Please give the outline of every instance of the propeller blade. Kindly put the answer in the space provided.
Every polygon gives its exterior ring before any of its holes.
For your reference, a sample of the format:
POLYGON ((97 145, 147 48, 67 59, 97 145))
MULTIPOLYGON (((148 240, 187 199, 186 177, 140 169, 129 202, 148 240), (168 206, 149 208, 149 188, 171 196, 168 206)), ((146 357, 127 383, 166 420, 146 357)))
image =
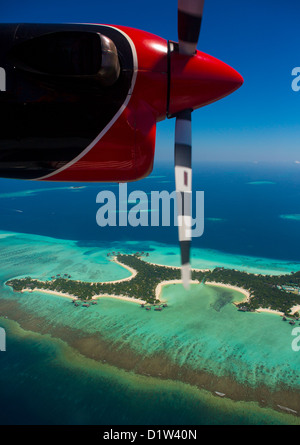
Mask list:
POLYGON ((189 55, 193 55, 196 51, 201 26, 204 4, 204 0, 178 0, 178 27, 179 49, 179 53, 189 55))
POLYGON ((176 114, 175 137, 175 176, 178 216, 178 230, 181 253, 181 272, 183 284, 187 290, 189 287, 191 276, 190 266, 191 220, 192 179, 191 156, 191 110, 186 110, 176 114))

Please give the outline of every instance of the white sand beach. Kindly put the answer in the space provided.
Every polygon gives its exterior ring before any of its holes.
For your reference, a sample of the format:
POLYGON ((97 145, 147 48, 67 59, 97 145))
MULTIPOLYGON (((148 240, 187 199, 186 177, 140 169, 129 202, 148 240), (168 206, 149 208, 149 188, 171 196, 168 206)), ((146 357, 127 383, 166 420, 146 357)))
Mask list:
POLYGON ((291 309, 291 310, 294 315, 295 312, 299 312, 300 314, 300 305, 295 305, 297 306, 293 306, 291 309))
MULTIPOLYGON (((160 295, 162 290, 162 287, 166 285, 177 284, 182 284, 182 280, 181 279, 179 280, 175 280, 163 281, 158 284, 155 291, 156 299, 159 300, 161 301, 159 302, 165 302, 160 299, 160 295)), ((194 284, 199 284, 199 281, 197 280, 193 280, 189 283, 194 284)))
MULTIPOLYGON (((41 289, 37 288, 31 289, 26 288, 21 291, 21 293, 26 292, 40 292, 44 293, 58 296, 66 298, 73 300, 77 300, 79 301, 81 300, 77 297, 69 294, 57 291, 54 291, 46 289, 41 289)), ((92 300, 96 300, 100 298, 112 298, 142 304, 146 304, 146 301, 121 295, 105 294, 100 294, 92 297, 92 300)))
POLYGON ((126 278, 120 279, 121 280, 108 281, 105 283, 111 283, 109 284, 124 282, 124 281, 128 281, 132 279, 136 276, 138 272, 134 269, 128 266, 127 265, 120 262, 114 257, 111 261, 112 261, 121 266, 129 271, 132 275, 126 278))
MULTIPOLYGON (((264 312, 276 314, 282 316, 284 316, 284 313, 280 311, 274 310, 267 308, 260 308, 255 311, 257 312, 264 312)), ((296 305, 291 308, 291 315, 294 315, 296 311, 297 312, 300 312, 300 305, 296 305)))
MULTIPOLYGON (((154 266, 159 266, 172 269, 180 270, 181 268, 181 266, 171 266, 160 264, 155 263, 147 261, 144 261, 147 263, 154 266)), ((191 268, 192 271, 201 272, 207 272, 211 270, 209 269, 201 269, 191 268)))
POLYGON ((140 304, 146 304, 146 301, 144 300, 126 296, 121 295, 105 294, 100 294, 95 296, 94 297, 93 295, 92 300, 96 300, 102 298, 112 298, 130 302, 132 302, 140 304))
POLYGON ((30 292, 28 293, 35 292, 41 292, 62 297, 67 298, 74 300, 74 299, 78 299, 78 297, 71 295, 70 294, 57 291, 51 291, 53 290, 35 288, 33 289, 26 288, 22 290, 21 293, 26 292, 30 292))
POLYGON ((263 313, 261 312, 270 313, 277 315, 283 316, 284 314, 285 313, 275 310, 274 310, 267 308, 259 308, 254 312, 263 313))
MULTIPOLYGON (((249 291, 240 287, 222 283, 214 282, 215 281, 210 282, 207 282, 206 280, 205 285, 209 285, 223 287, 239 292, 245 295, 246 298, 241 302, 249 302, 251 296, 249 291)), ((241 303, 240 301, 239 303, 241 303)))

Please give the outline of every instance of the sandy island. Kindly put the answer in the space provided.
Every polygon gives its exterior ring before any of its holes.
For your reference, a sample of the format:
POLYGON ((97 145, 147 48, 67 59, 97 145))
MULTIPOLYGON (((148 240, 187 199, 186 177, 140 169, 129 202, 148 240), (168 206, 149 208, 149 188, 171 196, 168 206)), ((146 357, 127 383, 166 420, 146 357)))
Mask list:
MULTIPOLYGON (((251 297, 251 295, 249 291, 243 288, 236 286, 212 281, 212 282, 205 281, 205 285, 222 287, 236 291, 243 294, 245 297, 243 300, 238 302, 238 303, 249 302, 251 297)), ((147 304, 145 300, 135 298, 122 295, 106 294, 100 294, 92 297, 92 300, 96 300, 102 298, 111 298, 141 304, 147 304)), ((128 270, 131 274, 130 276, 119 280, 109 281, 106 283, 118 283, 131 280, 139 273, 134 269, 118 261, 116 257, 109 261, 112 261, 128 270)), ((34 289, 24 289, 20 292, 30 292, 37 291, 46 293, 71 299, 76 299, 79 297, 62 292, 36 288, 34 289)), ((155 297, 161 303, 165 303, 165 300, 160 299, 163 286, 175 284, 181 284, 182 280, 170 280, 168 281, 163 281, 158 284, 155 290, 155 297)), ((264 312, 271 313, 282 316, 285 314, 279 311, 273 310, 269 308, 259 308, 254 312, 264 312)), ((166 266, 154 263, 150 263, 148 264, 176 269, 180 269, 180 267, 174 266, 166 266)), ((300 305, 292 307, 292 314, 300 310, 300 305)), ((191 269, 195 271, 207 272, 210 269, 191 269)), ((199 280, 191 280, 190 284, 199 284, 199 280)), ((238 304, 235 301, 233 304, 238 304)))

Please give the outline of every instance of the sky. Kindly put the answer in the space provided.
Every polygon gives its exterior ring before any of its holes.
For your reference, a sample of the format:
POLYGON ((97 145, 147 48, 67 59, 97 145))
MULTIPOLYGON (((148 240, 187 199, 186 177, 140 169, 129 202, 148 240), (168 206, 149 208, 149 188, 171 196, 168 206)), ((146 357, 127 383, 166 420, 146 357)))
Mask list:
MULTIPOLYGON (((244 85, 236 92, 218 102, 193 112, 193 160, 218 162, 239 161, 254 163, 261 162, 283 162, 294 163, 300 160, 300 127, 299 123, 300 111, 300 92, 292 91, 292 70, 300 65, 300 37, 299 33, 300 5, 299 0, 206 0, 198 49, 220 59, 235 68, 244 78, 244 85)), ((87 0, 74 2, 69 0, 14 0, 6 1, 2 0, 0 7, 0 22, 34 22, 57 23, 61 22, 98 23, 130 26, 151 32, 164 38, 177 41, 177 0, 143 2, 135 0, 117 0, 103 1, 87 0)), ((157 125, 156 162, 168 160, 173 157, 174 134, 175 124, 174 119, 162 121, 157 125)))

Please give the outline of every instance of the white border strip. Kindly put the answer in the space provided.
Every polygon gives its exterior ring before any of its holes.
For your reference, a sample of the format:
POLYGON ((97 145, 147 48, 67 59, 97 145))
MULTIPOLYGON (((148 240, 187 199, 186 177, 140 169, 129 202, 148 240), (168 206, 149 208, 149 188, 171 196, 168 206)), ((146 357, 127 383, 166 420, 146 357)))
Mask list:
POLYGON ((93 141, 76 157, 62 167, 47 175, 33 179, 36 180, 41 180, 50 178, 55 175, 63 171, 68 168, 74 164, 88 153, 100 140, 108 131, 114 124, 123 112, 127 106, 129 102, 135 86, 138 70, 138 62, 136 49, 134 44, 130 37, 123 31, 116 27, 104 25, 100 25, 108 28, 112 28, 118 31, 123 34, 128 41, 131 47, 133 59, 133 73, 131 85, 127 96, 124 102, 118 111, 113 118, 93 141))

